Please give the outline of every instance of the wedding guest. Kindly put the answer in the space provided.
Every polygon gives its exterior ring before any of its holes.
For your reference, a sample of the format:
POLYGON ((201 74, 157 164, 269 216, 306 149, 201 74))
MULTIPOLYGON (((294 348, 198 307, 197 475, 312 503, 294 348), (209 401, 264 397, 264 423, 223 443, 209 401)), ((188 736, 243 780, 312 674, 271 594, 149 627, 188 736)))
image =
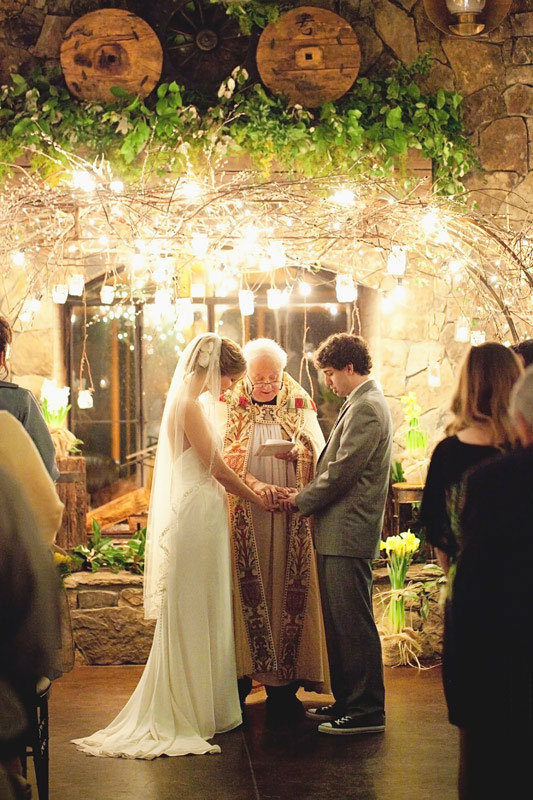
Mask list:
MULTIPOLYGON (((266 686, 268 720, 279 721, 303 716, 303 706, 295 695, 300 684, 318 691, 324 690, 328 683, 327 662, 310 519, 291 513, 276 513, 243 503, 230 494, 231 531, 234 563, 234 609, 237 665, 241 703, 245 700, 254 679, 266 686)), ((287 355, 277 343, 269 339, 257 339, 244 346, 248 374, 224 396, 225 404, 221 404, 222 426, 225 430, 224 457, 229 466, 274 508, 287 487, 303 488, 313 477, 317 457, 324 443, 314 403, 302 387, 285 370, 287 355), (284 440, 295 443, 286 455, 257 455, 257 449, 266 439, 284 440)))
POLYGON ((59 637, 58 579, 51 556, 39 532, 38 522, 23 486, 6 470, 3 461, 0 474, 0 631, 0 717, 3 722, 10 720, 8 728, 0 727, 0 763, 3 768, 4 785, 8 780, 16 798, 29 796, 23 793, 28 787, 22 776, 19 755, 25 743, 29 716, 34 700, 36 682, 44 676, 52 676, 59 637))
POLYGON ((533 671, 531 567, 533 554, 533 369, 531 365, 519 379, 511 394, 511 410, 523 448, 475 468, 466 478, 466 496, 461 519, 462 545, 458 559, 451 603, 451 625, 448 640, 446 695, 451 723, 460 728, 460 756, 459 789, 461 800, 490 800, 522 796, 530 780, 530 751, 533 740, 533 671))
POLYGON ((57 494, 55 486, 46 469, 35 445, 19 421, 7 411, 0 411, 0 464, 12 477, 22 485, 35 517, 37 528, 46 544, 52 544, 61 525, 64 507, 57 494))
POLYGON ((326 445, 319 457, 316 478, 297 493, 292 490, 290 499, 280 503, 290 505, 306 515, 314 515, 316 549, 334 704, 306 710, 307 716, 320 722, 318 731, 325 734, 346 735, 382 732, 385 728, 384 690, 381 645, 372 610, 372 561, 378 554, 389 482, 392 441, 392 420, 384 395, 370 373, 372 362, 365 340, 358 336, 342 333, 332 335, 321 344, 315 354, 315 364, 322 370, 326 384, 340 397, 346 398, 326 445))
MULTIPOLYGON (((4 380, 0 380, 0 410, 7 411, 20 421, 34 442, 50 476, 55 481, 59 476, 59 471, 57 467, 53 442, 39 404, 31 392, 11 382, 4 380)), ((7 362, 9 357, 12 340, 12 330, 6 318, 0 316, 0 369, 7 373, 7 362)))
POLYGON ((469 350, 460 368, 458 381, 451 404, 452 419, 446 428, 446 437, 436 447, 431 458, 420 511, 420 521, 424 528, 427 540, 436 549, 437 559, 446 573, 455 561, 457 553, 456 526, 457 491, 464 473, 476 464, 491 458, 512 447, 517 442, 517 435, 508 411, 511 390, 522 371, 519 359, 511 350, 499 343, 489 342, 469 350))
POLYGON ((511 346, 511 348, 519 357, 522 362, 524 367, 527 367, 533 364, 533 339, 529 339, 521 342, 517 344, 511 346))

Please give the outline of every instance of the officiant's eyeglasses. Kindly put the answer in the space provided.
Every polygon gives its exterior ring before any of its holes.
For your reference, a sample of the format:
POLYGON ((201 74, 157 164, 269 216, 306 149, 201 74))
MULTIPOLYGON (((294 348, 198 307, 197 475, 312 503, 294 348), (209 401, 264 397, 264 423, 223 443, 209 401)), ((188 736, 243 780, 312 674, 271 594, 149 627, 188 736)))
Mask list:
POLYGON ((269 381, 255 382, 251 381, 252 386, 254 389, 259 387, 260 388, 269 387, 276 388, 280 388, 282 384, 282 380, 277 380, 275 381, 269 381))

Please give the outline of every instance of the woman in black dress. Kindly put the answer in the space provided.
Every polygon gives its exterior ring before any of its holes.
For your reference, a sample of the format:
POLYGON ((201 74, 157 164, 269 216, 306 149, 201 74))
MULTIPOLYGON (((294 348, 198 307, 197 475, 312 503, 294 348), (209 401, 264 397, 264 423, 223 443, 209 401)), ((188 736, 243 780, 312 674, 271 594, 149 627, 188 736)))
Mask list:
POLYGON ((519 359, 511 350, 500 344, 489 342, 470 349, 461 365, 458 381, 451 404, 452 419, 446 428, 446 437, 436 447, 431 458, 421 506, 420 518, 428 542, 436 549, 437 559, 446 573, 456 560, 458 549, 456 519, 460 509, 460 487, 463 476, 471 467, 511 449, 517 441, 517 435, 508 412, 511 389, 523 370, 519 359))
MULTIPOLYGON (((464 498, 464 476, 473 467, 513 448, 517 441, 517 435, 508 411, 512 387, 523 371, 519 358, 509 349, 499 343, 485 343, 469 351, 461 367, 451 407, 453 417, 446 429, 447 437, 437 445, 431 459, 421 507, 421 519, 428 541, 435 547, 438 561, 448 576, 448 599, 452 596, 456 560, 461 548, 460 533, 458 522, 464 498)), ((460 662, 465 655, 458 652, 452 605, 448 600, 445 609, 443 660, 443 684, 451 723, 461 727, 467 700, 460 690, 462 672, 466 666, 460 662)), ((460 776, 463 772, 466 757, 464 731, 460 732, 460 776)), ((483 663, 478 668, 483 671, 483 663)))

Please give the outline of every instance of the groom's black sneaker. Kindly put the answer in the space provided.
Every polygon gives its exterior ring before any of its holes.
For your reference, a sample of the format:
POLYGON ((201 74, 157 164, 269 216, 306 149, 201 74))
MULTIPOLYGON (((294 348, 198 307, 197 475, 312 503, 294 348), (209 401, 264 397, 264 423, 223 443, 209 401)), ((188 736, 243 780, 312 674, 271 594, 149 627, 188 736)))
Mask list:
POLYGON ((374 715, 362 716, 357 717, 348 715, 344 715, 337 719, 323 723, 318 726, 318 731, 325 734, 342 735, 351 735, 383 732, 385 729, 385 720, 383 716, 374 715))
POLYGON ((307 718, 318 720, 321 722, 326 722, 333 721, 342 716, 343 711, 335 703, 321 707, 307 708, 305 714, 307 718))

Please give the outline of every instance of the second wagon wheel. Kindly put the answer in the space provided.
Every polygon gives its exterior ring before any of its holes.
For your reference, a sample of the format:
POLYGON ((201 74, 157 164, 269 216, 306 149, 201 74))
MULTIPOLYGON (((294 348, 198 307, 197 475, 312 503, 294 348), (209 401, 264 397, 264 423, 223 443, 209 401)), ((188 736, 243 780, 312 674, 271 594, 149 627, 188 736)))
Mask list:
POLYGON ((165 35, 165 47, 178 82, 207 95, 215 95, 222 81, 227 78, 235 67, 241 65, 245 61, 249 45, 249 38, 241 33, 237 23, 226 15, 224 6, 208 3, 203 0, 174 0, 174 13, 169 17, 165 35))
POLYGON ((147 96, 160 78, 162 66, 162 49, 157 35, 145 21, 130 12, 112 8, 107 8, 86 14, 75 21, 67 30, 63 38, 60 51, 61 65, 66 82, 71 92, 78 97, 90 101, 106 101, 111 102, 115 99, 111 87, 119 87, 133 95, 147 96))
POLYGON ((340 97, 350 89, 358 73, 361 55, 356 35, 348 22, 337 14, 319 7, 302 6, 289 11, 267 26, 260 37, 256 56, 259 73, 264 84, 275 93, 286 96, 291 103, 309 107, 316 107, 340 97))

